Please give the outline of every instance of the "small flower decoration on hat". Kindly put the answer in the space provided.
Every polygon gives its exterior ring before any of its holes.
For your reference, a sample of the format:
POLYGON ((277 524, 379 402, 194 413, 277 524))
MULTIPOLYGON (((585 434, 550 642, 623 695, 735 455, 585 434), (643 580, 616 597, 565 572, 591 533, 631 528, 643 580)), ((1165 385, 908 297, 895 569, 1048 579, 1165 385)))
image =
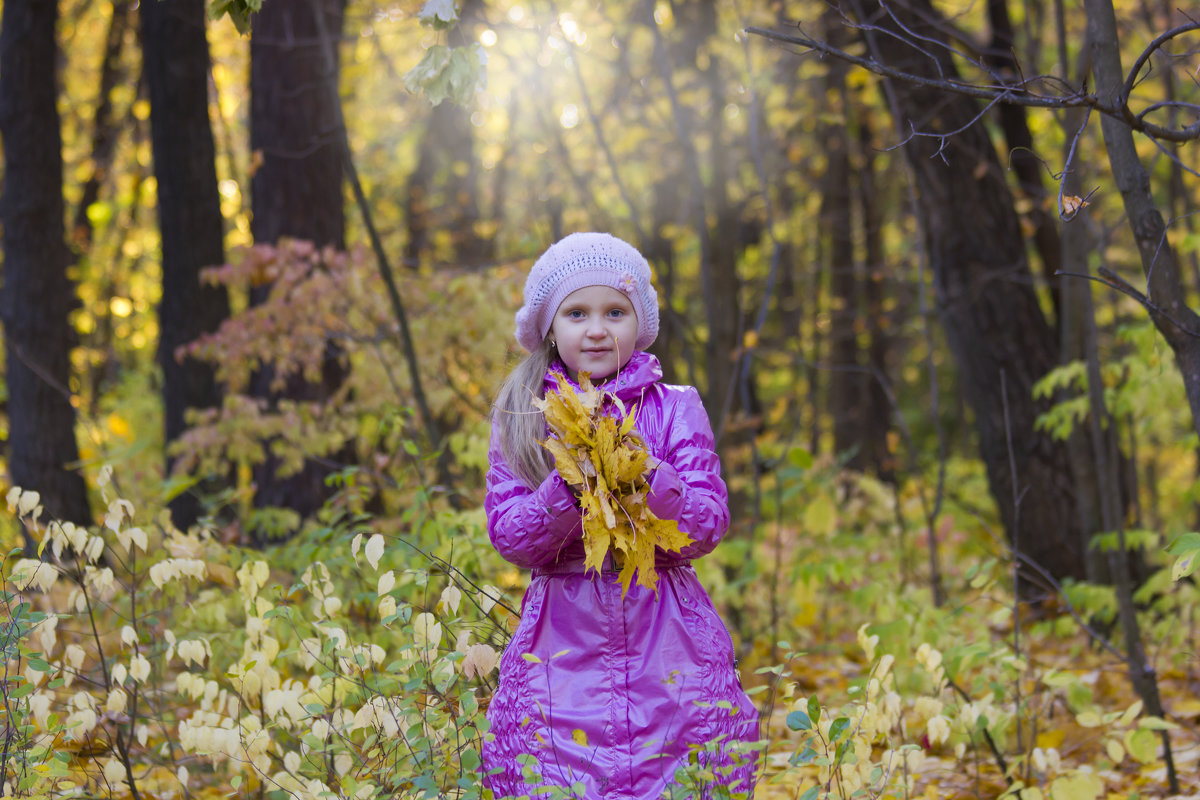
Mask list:
POLYGON ((635 283, 633 277, 628 274, 624 275, 619 284, 619 290, 628 296, 632 296, 636 289, 635 283))

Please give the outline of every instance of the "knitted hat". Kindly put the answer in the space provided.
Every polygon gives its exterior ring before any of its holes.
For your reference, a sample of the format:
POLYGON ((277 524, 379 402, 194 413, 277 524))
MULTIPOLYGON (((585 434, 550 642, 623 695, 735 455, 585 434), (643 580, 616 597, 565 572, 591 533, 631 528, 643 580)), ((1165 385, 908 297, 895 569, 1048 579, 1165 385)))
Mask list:
POLYGON ((659 326, 657 294, 651 282, 651 274, 648 262, 633 246, 609 234, 588 232, 570 234, 551 246, 533 265, 524 287, 524 304, 516 315, 516 339, 527 351, 534 352, 551 329, 554 317, 562 301, 575 290, 594 285, 608 286, 623 292, 632 303, 638 320, 638 335, 633 347, 643 351, 656 339, 659 326))

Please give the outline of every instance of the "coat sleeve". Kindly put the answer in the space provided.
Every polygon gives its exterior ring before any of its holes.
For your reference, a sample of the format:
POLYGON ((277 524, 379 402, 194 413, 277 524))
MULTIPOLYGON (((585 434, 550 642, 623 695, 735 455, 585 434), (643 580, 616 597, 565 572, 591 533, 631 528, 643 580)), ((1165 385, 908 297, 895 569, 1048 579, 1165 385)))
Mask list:
POLYGON ((581 511, 573 494, 556 471, 552 471, 537 488, 531 488, 516 475, 501 452, 496 434, 493 429, 489 449, 489 468, 486 478, 485 509, 490 539, 501 556, 518 567, 530 569, 552 562, 565 545, 581 536, 581 511))
POLYGON ((715 440, 708 417, 695 387, 681 387, 673 390, 681 393, 665 425, 665 450, 651 477, 647 505, 659 518, 676 520, 680 528, 695 541, 681 552, 685 558, 696 558, 712 551, 729 527, 727 487, 720 474, 720 463, 715 450, 715 440))

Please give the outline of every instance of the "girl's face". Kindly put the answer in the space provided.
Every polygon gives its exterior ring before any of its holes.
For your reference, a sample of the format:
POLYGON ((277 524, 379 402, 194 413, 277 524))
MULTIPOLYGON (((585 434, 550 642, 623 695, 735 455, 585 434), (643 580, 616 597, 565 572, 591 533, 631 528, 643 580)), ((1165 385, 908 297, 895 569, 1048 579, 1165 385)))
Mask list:
POLYGON ((625 366, 633 354, 638 331, 638 320, 631 301, 625 294, 609 286, 588 286, 575 291, 566 297, 556 311, 548 337, 556 343, 558 353, 572 379, 578 381, 578 372, 585 371, 590 373, 592 379, 599 380, 609 377, 625 366))

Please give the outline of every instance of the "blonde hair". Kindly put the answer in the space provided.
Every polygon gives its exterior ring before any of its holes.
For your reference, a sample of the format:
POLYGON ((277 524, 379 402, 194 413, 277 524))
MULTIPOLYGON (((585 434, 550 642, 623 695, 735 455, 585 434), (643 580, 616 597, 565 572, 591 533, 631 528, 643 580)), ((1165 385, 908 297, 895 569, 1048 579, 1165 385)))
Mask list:
POLYGON ((547 338, 518 364, 508 376, 498 392, 493 411, 492 426, 497 433, 501 452, 517 476, 531 488, 538 486, 553 469, 552 457, 542 444, 546 437, 545 415, 533 405, 533 400, 544 397, 544 377, 555 356, 555 352, 547 338))

